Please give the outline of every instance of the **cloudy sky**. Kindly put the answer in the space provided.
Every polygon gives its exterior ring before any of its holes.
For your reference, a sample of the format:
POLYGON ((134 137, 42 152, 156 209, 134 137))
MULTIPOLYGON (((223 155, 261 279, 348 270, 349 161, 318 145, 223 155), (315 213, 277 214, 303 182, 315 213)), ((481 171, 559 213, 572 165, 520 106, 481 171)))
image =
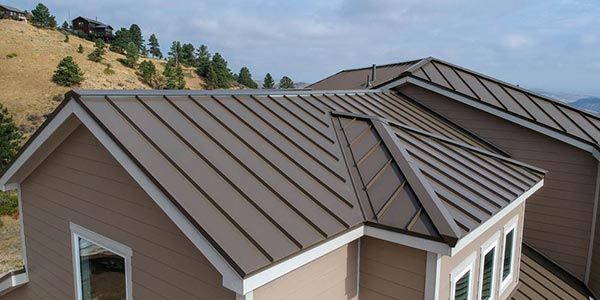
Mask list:
MULTIPOLYGON (((64 0, 45 0, 46 4, 56 16, 58 22, 81 15, 102 20, 116 28, 127 27, 132 23, 139 24, 146 36, 156 33, 165 51, 173 40, 208 45, 211 51, 223 54, 235 72, 242 66, 249 66, 255 78, 261 78, 269 71, 277 78, 287 74, 297 81, 312 82, 336 72, 341 69, 394 62, 429 56, 435 56, 523 86, 561 92, 600 96, 600 1, 596 0, 497 0, 329 0, 325 1, 239 0, 137 1, 121 0, 86 1, 64 0)), ((37 1, 2 0, 8 4, 30 10, 37 1)))

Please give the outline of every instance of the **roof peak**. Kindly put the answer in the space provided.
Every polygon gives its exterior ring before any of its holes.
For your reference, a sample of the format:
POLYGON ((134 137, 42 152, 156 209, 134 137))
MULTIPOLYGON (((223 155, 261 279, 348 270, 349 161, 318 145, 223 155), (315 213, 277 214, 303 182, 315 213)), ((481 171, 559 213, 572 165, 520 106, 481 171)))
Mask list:
POLYGON ((98 90, 74 89, 67 93, 67 95, 90 96, 194 96, 247 95, 262 95, 266 96, 291 95, 303 95, 326 94, 355 94, 380 93, 384 91, 377 89, 361 89, 339 90, 325 90, 297 89, 257 90, 250 89, 240 90, 98 90))

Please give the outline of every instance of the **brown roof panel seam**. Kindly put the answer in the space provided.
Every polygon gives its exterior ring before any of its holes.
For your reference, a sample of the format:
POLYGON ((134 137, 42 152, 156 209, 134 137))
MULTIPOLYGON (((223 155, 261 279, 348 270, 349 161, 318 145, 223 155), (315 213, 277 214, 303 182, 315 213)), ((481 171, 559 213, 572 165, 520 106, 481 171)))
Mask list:
POLYGON ((273 225, 280 231, 293 243, 300 249, 304 246, 297 240, 282 226, 276 221, 259 205, 254 201, 236 184, 218 168, 187 140, 169 124, 153 109, 138 96, 136 96, 137 101, 168 129, 174 135, 190 149, 195 154, 199 157, 224 180, 240 195, 249 203, 273 225))
MULTIPOLYGON (((284 94, 283 98, 287 100, 291 103, 296 107, 303 111, 305 113, 310 116, 316 121, 320 123, 326 127, 326 128, 330 128, 330 124, 329 124, 322 119, 324 118, 320 118, 316 116, 312 113, 307 110, 306 108, 301 105, 300 105, 293 100, 288 96, 284 94)), ((325 111, 320 110, 320 111, 323 115, 327 115, 325 111)), ((297 97, 300 98, 302 97, 297 97)))
POLYGON ((531 98, 531 96, 526 93, 523 93, 531 102, 532 103, 540 109, 547 117, 563 131, 566 132, 566 129, 549 114, 539 103, 531 98))
MULTIPOLYGON (((301 122, 320 136, 325 139, 331 144, 335 144, 335 141, 328 136, 327 134, 323 133, 320 129, 316 128, 313 124, 309 123, 305 118, 292 111, 291 110, 280 103, 274 98, 270 96, 266 96, 282 109, 299 120, 301 122)), ((312 114, 307 114, 310 116, 314 118, 324 124, 328 127, 328 123, 327 125, 322 119, 315 118, 312 114)), ((286 98, 286 96, 283 97, 286 98)))
POLYGON ((527 113, 531 119, 537 122, 539 122, 535 116, 521 103, 509 92, 505 86, 499 85, 502 91, 503 90, 509 97, 509 98, 513 100, 521 109, 527 113))
POLYGON ((256 249, 260 251, 268 260, 272 262, 275 259, 239 224, 205 191, 178 165, 153 141, 126 115, 108 96, 104 97, 114 110, 136 130, 146 141, 168 161, 170 165, 176 169, 181 175, 185 177, 187 181, 209 201, 235 228, 246 237, 247 240, 254 245, 256 249))

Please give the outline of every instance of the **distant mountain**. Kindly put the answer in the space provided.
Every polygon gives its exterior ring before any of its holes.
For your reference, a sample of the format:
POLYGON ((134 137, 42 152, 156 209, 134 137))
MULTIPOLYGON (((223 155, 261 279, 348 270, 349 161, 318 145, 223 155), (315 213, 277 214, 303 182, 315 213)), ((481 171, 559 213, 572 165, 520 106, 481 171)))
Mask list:
POLYGON ((600 114, 600 97, 588 97, 580 99, 579 99, 573 102, 570 102, 569 104, 580 109, 586 110, 595 114, 600 114))

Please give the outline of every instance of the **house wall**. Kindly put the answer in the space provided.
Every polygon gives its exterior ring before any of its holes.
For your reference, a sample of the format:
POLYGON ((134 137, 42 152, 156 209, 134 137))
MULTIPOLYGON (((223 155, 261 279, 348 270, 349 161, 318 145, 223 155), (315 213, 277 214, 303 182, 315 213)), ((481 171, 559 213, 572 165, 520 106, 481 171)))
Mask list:
POLYGON ((503 230, 505 225, 510 224, 516 216, 518 219, 515 254, 513 258, 515 265, 513 269, 513 276, 509 285, 498 295, 498 299, 506 299, 516 287, 518 283, 519 273, 519 266, 521 255, 521 249, 523 234, 523 215, 525 212, 525 202, 516 207, 499 221, 494 224, 487 230, 457 253, 452 256, 442 256, 440 264, 440 276, 439 299, 449 299, 451 287, 451 272, 460 266, 466 259, 475 254, 474 271, 471 283, 470 281, 473 299, 480 299, 479 294, 479 288, 481 261, 481 247, 497 235, 500 237, 496 254, 495 285, 496 290, 500 285, 500 268, 503 244, 503 230))
POLYGON ((528 199, 525 220, 525 241, 555 261, 580 279, 584 279, 592 226, 597 162, 590 153, 576 148, 567 144, 456 101, 415 86, 410 85, 400 88, 401 92, 407 95, 506 151, 515 159, 547 170, 544 187, 528 199))
POLYGON ((408 247, 369 237, 364 237, 360 239, 360 272, 359 296, 360 300, 391 299, 424 299, 426 265, 427 253, 424 251, 408 247))
POLYGON ((27 260, 29 269, 29 283, 6 295, 2 299, 74 299, 74 284, 71 241, 69 221, 133 248, 132 262, 133 298, 141 299, 235 299, 235 294, 222 286, 222 277, 199 251, 91 134, 88 130, 81 126, 70 136, 29 176, 22 182, 21 187, 27 260))
MULTIPOLYGON (((588 284, 591 289, 597 294, 595 295, 600 295, 600 222, 598 222, 598 217, 600 217, 600 208, 597 209, 595 236, 593 243, 593 253, 591 261, 591 268, 589 272, 589 277, 588 284)), ((600 193, 600 184, 597 184, 596 197, 598 198, 600 193)), ((600 174, 600 163, 598 166, 598 174, 600 174)), ((599 178, 596 179, 599 180, 599 178)))
POLYGON ((354 241, 331 252, 306 265, 301 267, 254 290, 253 295, 253 300, 273 300, 284 299, 288 300, 329 299, 337 300, 348 299, 357 299, 357 273, 358 251, 358 241, 354 241))

